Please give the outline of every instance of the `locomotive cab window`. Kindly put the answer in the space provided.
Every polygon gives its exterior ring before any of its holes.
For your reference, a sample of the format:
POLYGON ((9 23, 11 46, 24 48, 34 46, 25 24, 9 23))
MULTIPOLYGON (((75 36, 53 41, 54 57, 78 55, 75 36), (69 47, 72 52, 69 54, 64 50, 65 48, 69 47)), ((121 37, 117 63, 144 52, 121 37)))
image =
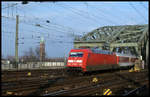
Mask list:
POLYGON ((71 52, 70 55, 70 57, 83 57, 83 52, 71 52))

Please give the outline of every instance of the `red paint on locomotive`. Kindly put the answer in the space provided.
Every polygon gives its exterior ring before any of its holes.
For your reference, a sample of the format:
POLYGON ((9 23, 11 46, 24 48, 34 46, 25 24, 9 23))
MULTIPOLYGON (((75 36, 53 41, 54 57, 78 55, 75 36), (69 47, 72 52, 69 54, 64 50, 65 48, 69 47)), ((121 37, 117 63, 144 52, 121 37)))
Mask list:
POLYGON ((69 54, 69 56, 67 62, 67 67, 77 68, 75 67, 81 68, 81 69, 83 72, 90 71, 100 70, 109 69, 117 68, 121 66, 128 66, 133 65, 134 62, 136 58, 134 55, 134 57, 132 56, 126 56, 122 54, 119 54, 108 51, 95 49, 72 49, 69 54))

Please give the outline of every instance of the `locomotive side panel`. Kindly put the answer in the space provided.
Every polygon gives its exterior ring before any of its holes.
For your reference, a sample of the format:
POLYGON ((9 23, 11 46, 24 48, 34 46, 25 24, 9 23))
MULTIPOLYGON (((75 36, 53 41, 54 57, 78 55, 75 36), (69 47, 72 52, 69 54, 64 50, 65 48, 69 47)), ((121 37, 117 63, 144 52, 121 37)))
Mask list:
POLYGON ((104 55, 106 56, 105 60, 107 60, 106 63, 107 64, 117 64, 117 57, 114 55, 104 55))
POLYGON ((88 56, 86 66, 87 71, 103 70, 107 69, 118 68, 119 66, 117 64, 117 60, 115 55, 100 54, 90 53, 88 56))

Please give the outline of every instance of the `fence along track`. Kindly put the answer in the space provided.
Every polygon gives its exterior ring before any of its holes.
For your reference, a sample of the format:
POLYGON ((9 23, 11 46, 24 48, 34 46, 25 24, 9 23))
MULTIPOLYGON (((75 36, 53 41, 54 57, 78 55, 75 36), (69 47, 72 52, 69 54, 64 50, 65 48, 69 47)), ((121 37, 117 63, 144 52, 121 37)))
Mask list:
POLYGON ((60 67, 60 69, 65 67, 65 65, 64 61, 54 61, 50 62, 36 62, 22 63, 18 64, 18 68, 15 64, 10 64, 2 63, 1 68, 2 66, 2 71, 8 71, 23 70, 33 70, 44 69, 48 69, 46 68, 51 69, 51 68, 54 69, 59 69, 60 67))

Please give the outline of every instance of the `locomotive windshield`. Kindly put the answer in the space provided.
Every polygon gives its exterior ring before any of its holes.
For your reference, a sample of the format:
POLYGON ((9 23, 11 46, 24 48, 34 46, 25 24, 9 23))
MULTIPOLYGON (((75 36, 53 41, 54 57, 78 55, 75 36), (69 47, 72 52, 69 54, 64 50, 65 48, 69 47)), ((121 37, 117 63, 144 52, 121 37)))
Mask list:
POLYGON ((71 52, 70 55, 70 57, 82 57, 83 56, 83 52, 71 52))

